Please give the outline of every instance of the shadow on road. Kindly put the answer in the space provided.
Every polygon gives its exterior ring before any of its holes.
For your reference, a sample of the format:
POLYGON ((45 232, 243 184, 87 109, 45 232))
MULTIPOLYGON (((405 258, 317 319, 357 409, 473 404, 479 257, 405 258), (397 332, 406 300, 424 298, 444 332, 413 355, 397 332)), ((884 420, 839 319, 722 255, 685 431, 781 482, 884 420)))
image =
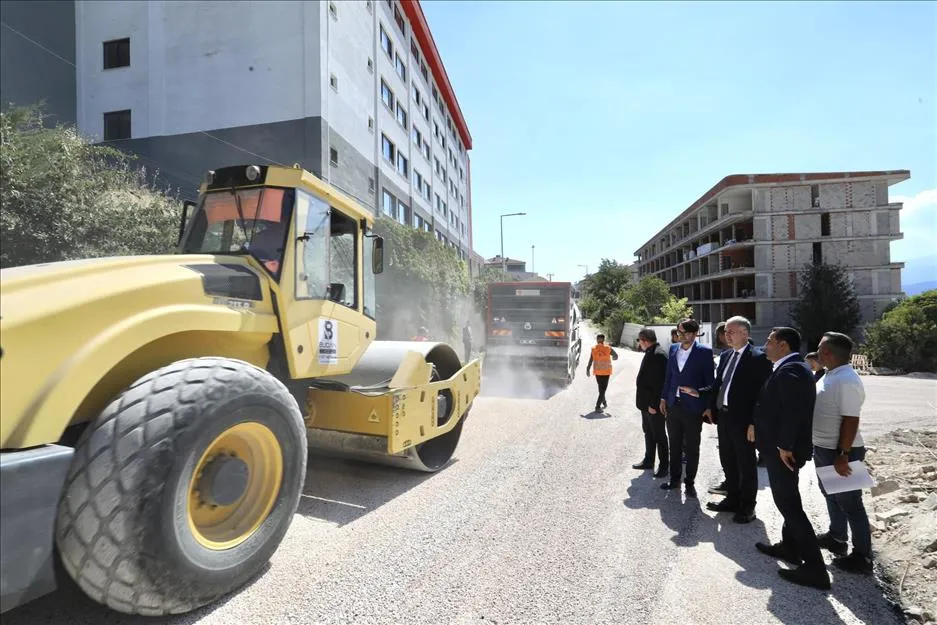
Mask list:
POLYGON ((579 415, 582 418, 591 420, 604 419, 610 418, 614 416, 604 411, 600 412, 593 411, 588 413, 579 415))
POLYGON ((716 551, 736 563, 741 569, 735 576, 739 583, 754 589, 767 589, 772 591, 766 608, 783 623, 844 623, 843 619, 831 603, 831 598, 847 609, 862 623, 896 624, 904 623, 898 610, 878 607, 869 599, 870 593, 881 595, 881 590, 872 579, 841 572, 830 566, 833 588, 827 593, 786 582, 776 573, 781 564, 755 549, 755 542, 775 542, 780 536, 768 537, 763 520, 759 519, 747 524, 735 524, 730 513, 704 514, 699 500, 691 498, 685 500, 681 490, 661 491, 658 486, 663 480, 657 480, 648 472, 633 478, 623 505, 632 509, 658 509, 665 525, 676 533, 671 539, 678 547, 695 547, 702 543, 711 543, 716 551))
MULTIPOLYGON (((358 519, 433 477, 437 473, 427 473, 352 460, 320 456, 310 456, 307 462, 306 480, 297 513, 305 516, 342 526, 358 519)), ((454 458, 447 467, 451 466, 459 460, 454 458)))

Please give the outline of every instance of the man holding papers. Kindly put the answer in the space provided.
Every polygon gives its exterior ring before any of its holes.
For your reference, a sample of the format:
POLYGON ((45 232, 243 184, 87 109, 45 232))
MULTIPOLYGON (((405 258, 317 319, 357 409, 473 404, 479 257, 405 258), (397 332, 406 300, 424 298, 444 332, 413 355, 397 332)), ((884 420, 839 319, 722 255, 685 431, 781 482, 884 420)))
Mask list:
MULTIPOLYGON (((817 393, 813 419, 814 458, 816 467, 834 466, 837 475, 848 476, 851 472, 848 462, 865 460, 864 442, 859 431, 859 417, 865 397, 863 383, 851 365, 852 340, 846 335, 835 332, 826 332, 818 347, 818 358, 828 372, 816 383, 817 393)), ((852 490, 830 494, 820 481, 820 488, 826 498, 830 519, 829 531, 818 536, 819 546, 841 557, 834 558, 833 565, 843 570, 868 574, 872 572, 871 532, 868 517, 862 501, 862 489, 852 490), (848 557, 847 526, 851 529, 853 550, 848 557)))

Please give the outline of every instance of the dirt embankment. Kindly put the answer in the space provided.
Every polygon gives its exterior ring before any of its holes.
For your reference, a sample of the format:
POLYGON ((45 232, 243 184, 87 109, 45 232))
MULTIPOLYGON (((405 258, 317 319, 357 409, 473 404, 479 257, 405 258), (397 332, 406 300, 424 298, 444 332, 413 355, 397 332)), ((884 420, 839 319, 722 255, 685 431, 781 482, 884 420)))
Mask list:
POLYGON ((937 431, 901 429, 877 437, 868 443, 866 460, 877 482, 866 501, 873 534, 875 552, 887 591, 902 607, 910 622, 937 623, 937 431))

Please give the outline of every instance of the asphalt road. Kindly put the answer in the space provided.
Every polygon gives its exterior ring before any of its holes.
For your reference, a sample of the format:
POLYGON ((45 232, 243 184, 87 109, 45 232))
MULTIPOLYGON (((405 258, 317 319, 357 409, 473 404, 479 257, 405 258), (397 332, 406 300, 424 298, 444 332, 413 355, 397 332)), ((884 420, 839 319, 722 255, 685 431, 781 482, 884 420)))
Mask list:
MULTIPOLYGON (((768 492, 763 468, 756 522, 740 526, 705 509, 706 489, 721 480, 713 426, 704 426, 697 501, 674 491, 661 491, 651 474, 630 469, 644 453, 639 416, 633 405, 633 381, 641 355, 624 351, 609 389, 608 413, 593 415, 595 382, 581 374, 570 388, 546 399, 534 385, 528 385, 533 398, 499 398, 509 385, 505 379, 476 401, 452 465, 430 476, 341 460, 311 459, 305 492, 291 529, 266 571, 248 586, 198 613, 163 619, 127 617, 97 606, 70 588, 3 615, 3 625, 59 623, 106 625, 120 623, 290 624, 321 623, 735 623, 888 624, 904 622, 884 598, 874 579, 833 571, 833 591, 825 593, 790 585, 777 575, 778 563, 754 550, 756 540, 779 540, 781 520, 768 492)), ((884 400, 908 412, 925 410, 937 382, 905 380, 884 400)), ((822 532, 826 513, 810 464, 800 480, 810 514, 822 532)), ((870 404, 876 404, 878 391, 870 390, 870 404)))

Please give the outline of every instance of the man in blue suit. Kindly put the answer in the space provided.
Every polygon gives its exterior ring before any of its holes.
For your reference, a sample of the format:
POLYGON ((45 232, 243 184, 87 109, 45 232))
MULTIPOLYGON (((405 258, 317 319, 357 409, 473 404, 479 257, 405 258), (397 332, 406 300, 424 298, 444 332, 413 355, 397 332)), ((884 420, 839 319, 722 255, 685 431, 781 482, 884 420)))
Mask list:
POLYGON ((670 352, 665 380, 660 401, 660 411, 666 418, 667 428, 670 445, 670 481, 661 485, 661 489, 667 490, 679 488, 683 464, 680 456, 685 452, 686 462, 685 492, 688 497, 696 497, 695 481, 699 460, 699 451, 704 411, 708 408, 708 391, 713 387, 715 375, 712 349, 696 341, 699 331, 699 323, 692 319, 684 319, 677 326, 680 342, 678 347, 670 352))

